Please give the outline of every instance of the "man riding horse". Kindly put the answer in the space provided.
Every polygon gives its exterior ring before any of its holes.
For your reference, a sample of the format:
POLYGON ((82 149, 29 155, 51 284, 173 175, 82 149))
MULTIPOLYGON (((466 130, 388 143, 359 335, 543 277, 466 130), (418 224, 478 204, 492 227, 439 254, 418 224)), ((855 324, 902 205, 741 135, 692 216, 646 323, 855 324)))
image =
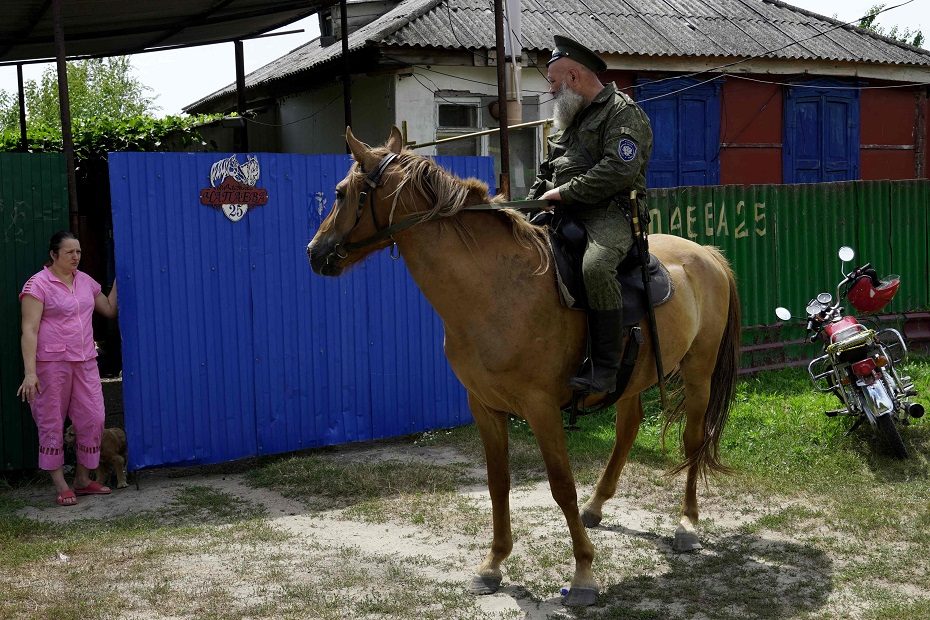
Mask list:
POLYGON ((548 67, 549 92, 555 96, 554 122, 560 131, 549 140, 549 156, 543 163, 528 198, 556 202, 556 214, 564 213, 583 225, 587 235, 582 265, 589 306, 588 321, 591 349, 590 355, 570 384, 573 389, 587 393, 611 393, 615 388, 621 353, 622 299, 616 269, 633 244, 633 233, 626 215, 630 210, 630 189, 644 194, 646 171, 653 145, 653 135, 648 117, 638 105, 612 83, 603 85, 596 74, 606 70, 606 63, 588 48, 567 37, 556 35, 554 49, 548 67))

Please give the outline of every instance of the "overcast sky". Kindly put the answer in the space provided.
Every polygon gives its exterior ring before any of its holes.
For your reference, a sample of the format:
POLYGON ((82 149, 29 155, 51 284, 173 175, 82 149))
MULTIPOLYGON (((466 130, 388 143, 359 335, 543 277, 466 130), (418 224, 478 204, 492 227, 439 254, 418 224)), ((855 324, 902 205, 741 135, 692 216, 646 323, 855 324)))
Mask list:
MULTIPOLYGON (((133 63, 138 78, 151 89, 150 95, 155 96, 159 116, 181 113, 182 107, 235 81, 235 60, 233 43, 228 43, 180 50, 133 55, 133 63)), ((318 21, 315 15, 283 28, 281 30, 303 29, 304 33, 265 38, 244 42, 244 56, 247 74, 318 36, 318 21)), ((930 39, 930 0, 913 0, 908 4, 879 15, 877 23, 886 27, 898 25, 903 29, 922 30, 926 38, 930 39)), ((878 0, 793 0, 789 3, 814 12, 847 21, 855 20, 864 15, 878 0)), ((16 93, 16 67, 0 67, 0 88, 16 93)), ((37 79, 48 65, 25 65, 24 79, 37 79)), ((885 6, 893 6, 906 0, 890 0, 885 6)))

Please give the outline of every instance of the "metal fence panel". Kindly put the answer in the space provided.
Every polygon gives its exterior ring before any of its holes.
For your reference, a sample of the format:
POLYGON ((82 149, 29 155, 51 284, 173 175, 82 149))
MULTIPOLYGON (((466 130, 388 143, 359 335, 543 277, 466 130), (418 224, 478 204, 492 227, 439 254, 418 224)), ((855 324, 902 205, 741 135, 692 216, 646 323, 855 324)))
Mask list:
POLYGON ((888 272, 901 274, 907 272, 907 279, 903 281, 898 294, 890 307, 892 311, 898 312, 930 309, 930 233, 930 183, 922 181, 902 181, 889 184, 890 188, 888 202, 888 240, 892 250, 888 262, 884 264, 888 272))
POLYGON ((68 196, 64 157, 59 154, 36 154, 0 153, 0 289, 3 293, 0 303, 0 470, 35 468, 37 461, 37 435, 29 410, 15 395, 23 377, 23 369, 20 345, 20 310, 18 294, 26 280, 41 268, 48 256, 48 240, 56 231, 68 228, 68 196))
POLYGON ((804 343, 796 326, 784 327, 775 319, 774 308, 782 304, 799 316, 809 299, 823 290, 833 294, 841 272, 836 252, 842 244, 855 248, 859 264, 870 261, 881 275, 897 272, 902 278, 901 292, 885 313, 913 313, 930 309, 930 242, 927 235, 930 199, 930 180, 909 181, 862 181, 815 184, 659 188, 647 192, 653 219, 649 230, 685 236, 699 243, 719 246, 730 260, 737 277, 743 312, 743 366, 757 369, 782 365, 786 359, 800 359, 814 350, 804 343))
MULTIPOLYGON (((124 357, 124 403, 131 469, 169 464, 217 462, 254 454, 267 454, 402 434, 462 424, 470 420, 464 392, 448 367, 442 349, 442 326, 402 265, 382 251, 337 280, 311 274, 304 248, 334 200, 334 187, 350 166, 348 156, 258 154, 261 172, 257 186, 268 190, 268 205, 251 209, 241 221, 231 223, 219 211, 198 204, 199 190, 208 186, 211 166, 228 154, 111 154, 111 180, 124 357)), ((489 158, 440 158, 440 163, 458 174, 493 182, 493 161, 489 158)))

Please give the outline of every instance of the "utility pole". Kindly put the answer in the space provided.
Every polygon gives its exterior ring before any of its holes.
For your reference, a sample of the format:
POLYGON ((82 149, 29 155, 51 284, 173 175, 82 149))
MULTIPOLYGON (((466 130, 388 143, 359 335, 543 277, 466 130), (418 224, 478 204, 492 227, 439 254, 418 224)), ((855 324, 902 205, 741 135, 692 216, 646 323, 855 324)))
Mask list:
POLYGON ((496 62, 498 89, 498 119, 500 127, 499 132, 501 156, 501 166, 499 190, 506 200, 510 200, 510 174, 509 137, 505 67, 506 61, 504 46, 503 13, 502 0, 494 0, 496 52, 496 62))
MULTIPOLYGON (((342 75, 344 107, 344 123, 346 127, 350 127, 352 123, 351 104, 351 76, 348 56, 349 52, 348 37, 347 0, 340 0, 340 30, 342 49, 342 75)), ((348 145, 346 145, 346 152, 349 153, 348 145)))

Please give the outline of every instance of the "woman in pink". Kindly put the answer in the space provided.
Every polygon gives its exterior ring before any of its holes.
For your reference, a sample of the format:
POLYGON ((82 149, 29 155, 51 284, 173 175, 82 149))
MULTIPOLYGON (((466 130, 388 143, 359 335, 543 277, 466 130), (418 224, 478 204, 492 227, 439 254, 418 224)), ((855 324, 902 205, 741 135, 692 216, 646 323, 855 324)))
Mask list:
POLYGON ((20 295, 22 314, 22 333, 21 344, 25 373, 24 381, 16 394, 29 403, 39 432, 39 468, 49 471, 57 490, 57 504, 76 505, 76 495, 109 494, 111 489, 90 479, 89 473, 98 467, 100 446, 104 421, 104 406, 92 329, 92 316, 94 311, 111 318, 117 314, 117 294, 115 282, 108 297, 101 292, 101 286, 88 275, 78 270, 81 254, 80 243, 71 232, 61 231, 52 236, 49 246, 50 260, 42 270, 27 281, 20 295), (73 491, 64 479, 63 429, 66 416, 71 419, 76 435, 77 465, 73 491))

